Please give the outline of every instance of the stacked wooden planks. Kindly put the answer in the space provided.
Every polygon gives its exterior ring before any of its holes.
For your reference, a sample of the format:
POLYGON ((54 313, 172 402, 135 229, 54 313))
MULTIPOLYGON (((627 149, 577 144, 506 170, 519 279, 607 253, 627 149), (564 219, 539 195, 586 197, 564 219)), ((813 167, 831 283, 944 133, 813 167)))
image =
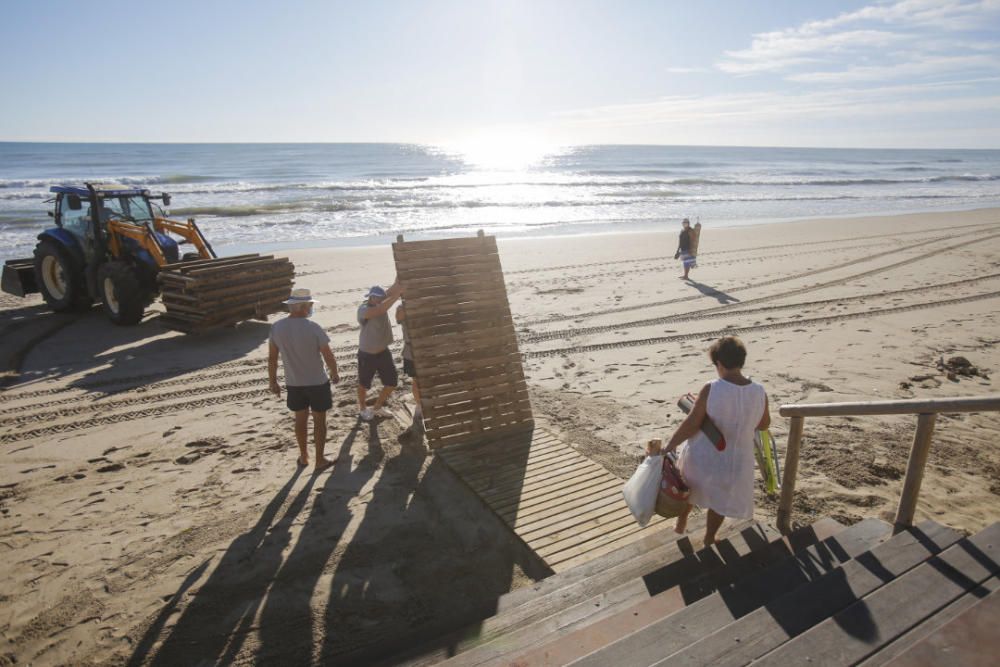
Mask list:
POLYGON ((478 237, 410 242, 397 241, 393 246, 398 279, 403 290, 407 326, 418 376, 428 445, 432 448, 490 440, 533 428, 533 419, 495 238, 481 233, 478 237))
POLYGON ((294 266, 287 258, 249 254, 220 259, 198 260, 166 265, 161 268, 158 279, 166 312, 159 320, 167 327, 188 333, 196 333, 234 324, 247 319, 261 319, 284 308, 283 301, 289 297, 294 276, 294 266))

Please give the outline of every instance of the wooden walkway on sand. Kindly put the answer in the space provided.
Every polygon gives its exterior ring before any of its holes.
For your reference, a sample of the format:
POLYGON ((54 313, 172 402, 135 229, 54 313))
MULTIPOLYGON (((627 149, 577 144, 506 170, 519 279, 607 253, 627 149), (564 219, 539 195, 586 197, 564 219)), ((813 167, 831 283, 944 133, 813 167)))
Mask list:
POLYGON ((437 450, 436 454, 555 572, 560 572, 613 551, 658 530, 669 528, 669 523, 656 517, 646 528, 640 528, 626 506, 622 494, 623 481, 545 429, 536 426, 533 431, 472 447, 452 446, 437 450))

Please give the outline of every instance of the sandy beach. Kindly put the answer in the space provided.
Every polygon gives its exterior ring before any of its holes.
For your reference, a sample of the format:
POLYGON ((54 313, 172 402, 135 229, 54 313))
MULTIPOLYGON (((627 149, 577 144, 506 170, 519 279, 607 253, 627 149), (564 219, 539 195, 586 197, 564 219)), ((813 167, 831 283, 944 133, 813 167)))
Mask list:
MULTIPOLYGON (((329 453, 339 459, 331 471, 317 476, 298 470, 290 414, 266 388, 267 323, 253 322, 196 338, 164 330, 150 312, 138 328, 115 328, 98 309, 79 317, 50 314, 38 298, 0 297, 0 357, 7 368, 0 397, 0 554, 6 564, 0 594, 0 664, 74 664, 359 663, 385 657, 401 646, 493 614, 499 595, 547 575, 546 567, 433 454, 398 443, 396 421, 359 425, 355 397, 356 306, 369 285, 392 283, 394 272, 389 237, 378 247, 290 250, 298 287, 309 287, 320 301, 313 317, 329 332, 342 372, 330 421, 329 453)), ((647 438, 668 436, 682 416, 675 399, 714 377, 704 350, 724 332, 739 334, 749 350, 746 372, 769 390, 775 435, 782 453, 788 425, 776 408, 788 403, 996 394, 1000 365, 1000 208, 961 212, 857 218, 704 229, 692 282, 683 282, 674 255, 678 231, 500 240, 501 258, 537 419, 625 482, 647 438), (976 373, 954 373, 956 356, 966 358, 976 373)), ((865 517, 893 518, 916 418, 807 419, 793 521, 802 524, 826 515, 848 524, 865 517)), ((940 414, 917 514, 965 531, 977 531, 1000 517, 1000 414, 940 414)), ((758 491, 755 510, 758 521, 774 524, 775 502, 758 491)), ((400 416, 410 408, 405 387, 392 401, 400 416)))

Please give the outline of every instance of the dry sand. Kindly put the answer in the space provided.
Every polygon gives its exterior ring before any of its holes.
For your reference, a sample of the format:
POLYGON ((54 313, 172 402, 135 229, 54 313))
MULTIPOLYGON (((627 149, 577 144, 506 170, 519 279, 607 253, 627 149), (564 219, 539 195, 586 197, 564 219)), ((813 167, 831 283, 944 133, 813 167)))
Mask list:
MULTIPOLYGON (((0 553, 5 564, 0 601, 0 664, 166 664, 364 662, 403 643, 491 613, 500 594, 546 574, 544 566, 433 455, 397 442, 398 424, 357 425, 354 401, 354 309, 366 287, 394 277, 388 241, 380 247, 293 251, 298 286, 310 287, 322 301, 314 316, 329 331, 343 372, 330 422, 330 453, 340 459, 332 471, 318 476, 296 470, 294 441, 284 404, 266 393, 266 324, 252 322, 199 338, 173 334, 149 319, 136 328, 114 328, 97 310, 79 318, 48 314, 37 299, 0 298, 3 363, 20 367, 0 394, 0 553)), ((787 423, 775 413, 781 403, 995 394, 991 377, 1000 367, 1000 209, 705 230, 692 284, 679 281, 675 232, 501 241, 502 258, 536 413, 577 447, 624 479, 631 473, 643 441, 668 434, 681 418, 674 400, 713 377, 704 349, 721 333, 735 330, 749 346, 748 373, 767 387, 775 414, 773 431, 783 445, 787 423), (978 368, 979 375, 948 377, 937 361, 961 355, 978 368)), ((823 514, 848 521, 894 514, 915 419, 895 418, 807 419, 794 521, 807 522, 823 514)), ((972 532, 1000 518, 1000 414, 941 415, 917 514, 972 532)), ((774 503, 760 494, 757 518, 774 523, 774 503)))

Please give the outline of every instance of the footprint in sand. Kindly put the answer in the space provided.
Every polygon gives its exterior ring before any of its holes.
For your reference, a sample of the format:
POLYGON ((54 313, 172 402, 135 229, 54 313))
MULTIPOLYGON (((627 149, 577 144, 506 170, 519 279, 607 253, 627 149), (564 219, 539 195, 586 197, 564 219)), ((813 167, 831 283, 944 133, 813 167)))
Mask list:
POLYGON ((182 429, 182 426, 175 426, 165 431, 162 435, 163 438, 167 437, 172 434, 182 429))
POLYGON ((112 463, 108 465, 98 468, 97 468, 96 472, 101 473, 113 472, 123 470, 125 467, 125 465, 121 463, 112 463))

